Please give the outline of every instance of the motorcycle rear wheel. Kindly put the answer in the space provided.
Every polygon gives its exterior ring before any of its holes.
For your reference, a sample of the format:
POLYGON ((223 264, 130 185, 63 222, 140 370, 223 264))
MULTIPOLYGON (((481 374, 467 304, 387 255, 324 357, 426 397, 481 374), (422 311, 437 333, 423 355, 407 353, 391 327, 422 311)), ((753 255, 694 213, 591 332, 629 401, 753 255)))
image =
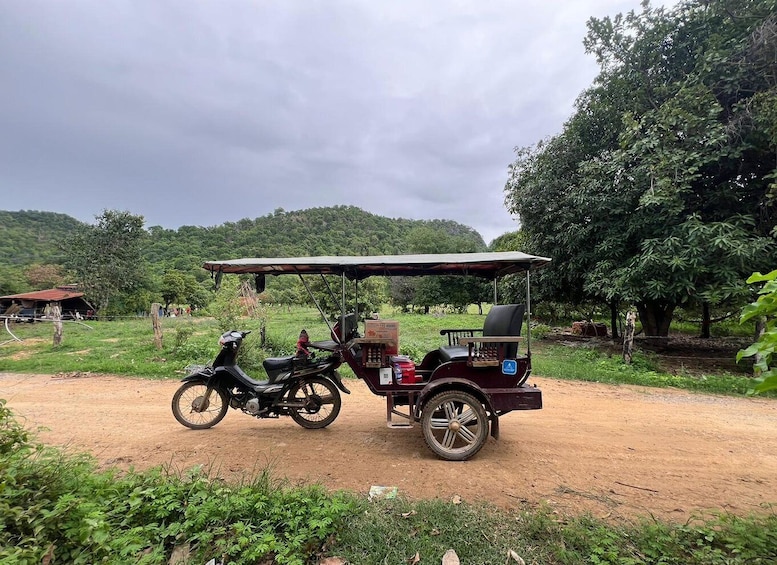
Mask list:
POLYGON ((321 377, 311 377, 302 381, 290 390, 288 397, 288 402, 303 404, 298 408, 290 408, 290 415, 295 422, 306 429, 318 429, 326 427, 334 421, 339 414, 341 406, 341 396, 335 384, 328 379, 321 377))
POLYGON ((209 395, 207 385, 203 382, 186 382, 175 393, 172 400, 172 411, 177 421, 188 428, 195 429, 207 429, 219 423, 227 413, 229 406, 228 396, 221 388, 211 388, 209 395))

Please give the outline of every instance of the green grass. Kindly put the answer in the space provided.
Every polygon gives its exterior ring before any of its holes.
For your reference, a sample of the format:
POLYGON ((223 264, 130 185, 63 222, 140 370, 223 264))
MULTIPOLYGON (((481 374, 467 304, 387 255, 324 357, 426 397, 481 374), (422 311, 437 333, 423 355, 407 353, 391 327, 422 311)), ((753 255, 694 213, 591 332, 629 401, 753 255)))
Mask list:
MULTIPOLYGON (((7 343, 0 347, 0 371, 51 373, 89 372, 162 378, 179 378, 187 365, 209 363, 218 351, 217 340, 222 331, 212 318, 181 317, 163 319, 163 350, 157 350, 153 344, 153 333, 150 319, 133 319, 118 321, 90 322, 91 329, 81 324, 65 324, 63 345, 56 347, 52 345, 53 329, 51 323, 13 324, 10 329, 25 341, 7 343)), ((633 365, 626 365, 618 358, 586 347, 565 347, 541 340, 533 340, 533 374, 545 377, 661 387, 672 387, 709 393, 744 395, 751 386, 751 378, 731 374, 677 375, 659 371, 650 357, 637 352, 633 365)), ((300 330, 306 329, 312 340, 328 339, 329 331, 315 309, 275 307, 265 310, 267 343, 264 349, 258 347, 260 320, 243 318, 238 329, 249 329, 255 332, 246 339, 241 365, 248 372, 261 373, 261 362, 266 356, 293 355, 300 330)), ((400 321, 400 350, 419 363, 425 353, 438 347, 444 342, 438 331, 443 328, 482 327, 484 317, 473 310, 469 313, 437 315, 403 314, 388 310, 381 313, 382 318, 400 321)), ((353 376, 349 369, 343 367, 344 376, 353 376)))
POLYGON ((24 341, 7 343, 0 348, 0 371, 52 373, 77 371, 153 377, 174 377, 197 357, 204 363, 215 354, 219 332, 214 321, 208 320, 173 318, 162 321, 165 334, 163 350, 157 350, 153 343, 153 332, 150 319, 137 319, 117 321, 89 322, 88 326, 72 323, 65 324, 63 342, 59 347, 53 347, 53 328, 50 322, 16 324, 11 327, 11 331, 24 341), (177 329, 189 325, 195 327, 188 350, 182 354, 175 347, 175 333, 177 329))
POLYGON ((772 511, 760 516, 740 517, 727 514, 699 517, 685 524, 670 524, 655 520, 643 520, 635 523, 613 524, 589 516, 563 517, 546 508, 506 511, 486 506, 435 500, 416 502, 393 500, 362 504, 361 511, 349 517, 331 552, 358 564, 407 563, 418 552, 422 563, 438 563, 447 548, 454 548, 463 564, 500 564, 517 562, 506 559, 511 549, 527 563, 542 564, 613 564, 628 565, 661 563, 682 565, 737 564, 767 564, 777 558, 777 516, 772 511))
POLYGON ((732 374, 676 375, 657 370, 655 362, 644 353, 636 353, 631 365, 624 364, 620 357, 615 357, 589 347, 569 347, 545 344, 539 341, 534 348, 532 360, 534 374, 553 378, 617 384, 631 384, 654 387, 670 387, 706 393, 738 395, 745 395, 752 386, 752 379, 732 374))

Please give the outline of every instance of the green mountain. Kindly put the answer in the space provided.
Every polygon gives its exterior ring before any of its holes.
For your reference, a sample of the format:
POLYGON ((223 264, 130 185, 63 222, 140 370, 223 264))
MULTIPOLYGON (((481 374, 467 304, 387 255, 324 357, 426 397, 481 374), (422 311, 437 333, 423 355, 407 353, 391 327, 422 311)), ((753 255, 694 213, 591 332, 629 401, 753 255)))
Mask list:
POLYGON ((57 264, 62 262, 63 258, 60 243, 77 229, 83 223, 67 215, 58 213, 34 211, 20 211, 14 212, 0 211, 0 265, 12 266, 17 265, 21 266, 33 264, 57 264))
MULTIPOLYGON (((148 238, 144 245, 145 255, 153 271, 160 273, 171 268, 187 271, 198 269, 205 260, 217 260, 241 257, 282 256, 394 254, 413 252, 481 251, 487 249, 483 239, 473 228, 448 220, 413 220, 388 218, 369 213, 353 206, 336 206, 287 212, 281 209, 265 216, 226 223, 215 227, 183 226, 176 230, 155 226, 147 227, 148 238)), ((67 215, 49 212, 27 211, 12 212, 0 211, 0 267, 23 266, 38 263, 60 264, 64 258, 61 245, 82 223, 67 215)))

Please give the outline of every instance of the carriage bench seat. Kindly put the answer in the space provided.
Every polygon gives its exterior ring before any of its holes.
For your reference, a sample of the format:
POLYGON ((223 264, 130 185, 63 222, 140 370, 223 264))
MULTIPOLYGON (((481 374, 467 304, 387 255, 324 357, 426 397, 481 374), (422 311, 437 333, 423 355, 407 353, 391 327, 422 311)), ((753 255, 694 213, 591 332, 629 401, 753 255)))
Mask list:
POLYGON ((516 359, 525 309, 523 304, 494 305, 486 317, 482 330, 441 330, 440 334, 449 336, 449 344, 439 348, 439 356, 442 363, 453 361, 467 360, 474 365, 492 365, 503 359, 516 359), (482 333, 482 337, 474 336, 475 332, 482 333), (452 343, 454 339, 459 343, 452 343))

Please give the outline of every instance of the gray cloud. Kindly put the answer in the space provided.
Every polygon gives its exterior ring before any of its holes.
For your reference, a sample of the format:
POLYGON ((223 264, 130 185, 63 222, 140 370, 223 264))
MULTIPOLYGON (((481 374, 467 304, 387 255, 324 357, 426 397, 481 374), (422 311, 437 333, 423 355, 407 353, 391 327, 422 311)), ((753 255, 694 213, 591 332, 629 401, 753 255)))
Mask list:
POLYGON ((144 215, 148 226, 214 225, 284 209, 351 204, 381 215, 419 219, 450 218, 476 228, 487 241, 518 226, 504 208, 502 191, 514 147, 532 144, 559 131, 580 91, 589 85, 597 69, 582 47, 586 19, 638 8, 638 0, 532 1, 342 1, 320 2, 91 0, 51 1, 8 0, 0 8, 0 167, 4 209, 40 209, 67 213, 87 222, 107 207, 144 215))

